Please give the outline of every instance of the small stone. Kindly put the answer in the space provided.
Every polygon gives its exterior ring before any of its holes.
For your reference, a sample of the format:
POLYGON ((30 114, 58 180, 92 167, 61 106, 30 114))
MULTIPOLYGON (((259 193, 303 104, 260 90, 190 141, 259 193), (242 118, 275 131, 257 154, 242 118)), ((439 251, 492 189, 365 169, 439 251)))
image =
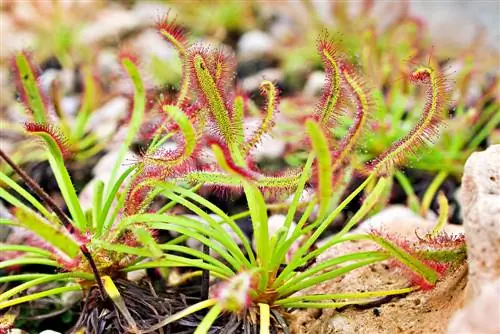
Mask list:
POLYGON ((147 271, 144 269, 139 269, 141 270, 137 270, 130 272, 127 273, 127 280, 131 281, 136 282, 140 281, 141 279, 147 276, 147 271))
POLYGON ((272 68, 268 68, 246 78, 242 81, 241 85, 244 91, 251 92, 259 90, 260 85, 264 79, 273 82, 282 82, 284 78, 284 75, 281 69, 272 68))
POLYGON ((259 30, 254 30, 245 33, 240 39, 237 46, 238 50, 238 53, 242 59, 253 59, 268 55, 272 53, 277 42, 269 35, 259 30))
MULTIPOLYGON (((113 150, 103 156, 95 166, 93 170, 93 173, 95 177, 105 182, 108 180, 111 175, 111 169, 115 162, 118 157, 119 150, 113 150)), ((125 155, 122 163, 118 171, 118 175, 124 172, 130 165, 130 163, 136 159, 136 155, 129 150, 125 155)))
MULTIPOLYGON (((436 223, 437 216, 431 215, 427 218, 423 218, 412 211, 408 208, 402 205, 391 205, 383 210, 362 222, 358 226, 355 230, 356 232, 369 233, 373 230, 379 230, 389 234, 395 234, 410 238, 416 238, 415 232, 422 236, 432 231, 436 223)), ((463 233, 463 228, 458 225, 447 224, 444 228, 445 232, 454 234, 463 233)))
POLYGON ((261 141, 252 151, 252 155, 257 163, 265 159, 273 160, 278 159, 283 156, 284 150, 285 152, 286 143, 279 139, 272 137, 268 136, 264 136, 261 141))
POLYGON ((90 45, 97 43, 110 42, 129 32, 136 30, 147 25, 147 23, 139 19, 133 12, 122 9, 117 6, 111 6, 109 7, 99 12, 99 13, 92 23, 84 27, 80 33, 79 40, 83 43, 90 45))
POLYGON ((126 115, 129 104, 129 100, 124 97, 116 97, 108 102, 97 110, 94 111, 91 116, 88 127, 92 129, 95 134, 104 140, 108 139, 112 134, 116 132, 118 122, 126 115))
POLYGON ((61 301, 64 307, 69 307, 73 305, 82 300, 83 296, 83 295, 82 291, 68 291, 70 292, 63 293, 61 296, 61 301))
POLYGON ((322 91, 325 80, 326 74, 322 71, 314 71, 309 77, 304 88, 304 95, 310 97, 314 97, 320 95, 322 91))
POLYGON ((350 333, 355 333, 355 331, 352 325, 347 318, 337 314, 337 315, 333 316, 329 323, 329 326, 336 331, 336 332, 349 334, 350 333))

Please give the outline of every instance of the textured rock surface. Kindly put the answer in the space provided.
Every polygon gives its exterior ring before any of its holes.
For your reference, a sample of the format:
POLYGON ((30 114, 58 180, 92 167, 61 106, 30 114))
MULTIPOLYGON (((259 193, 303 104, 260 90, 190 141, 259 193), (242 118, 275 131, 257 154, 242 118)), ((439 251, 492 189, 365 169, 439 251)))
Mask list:
MULTIPOLYGON (((293 333, 420 333, 446 333, 449 320, 455 312, 463 306, 466 294, 467 274, 467 267, 465 263, 449 273, 431 291, 420 291, 384 300, 371 306, 359 307, 353 306, 335 310, 299 310, 294 312, 291 327, 293 333)), ((382 262, 355 270, 342 277, 317 285, 301 293, 318 294, 387 290, 403 288, 409 286, 408 276, 386 262, 382 262)), ((431 231, 436 222, 432 220, 420 217, 405 207, 396 205, 389 207, 361 223, 353 232, 366 233, 373 229, 394 235, 398 235, 408 240, 418 241, 417 234, 422 236, 431 231)), ((336 257, 355 252, 377 250, 377 245, 370 241, 362 240, 335 245, 317 258, 317 264, 336 257)), ((462 227, 447 224, 443 230, 454 235, 463 231, 462 227)))
POLYGON ((455 314, 449 325, 448 333, 474 333, 489 334, 500 333, 500 255, 499 251, 500 245, 500 145, 494 145, 482 152, 477 152, 472 154, 467 161, 465 166, 460 197, 463 213, 467 244, 469 267, 469 282, 470 286, 467 305, 455 314))
POLYGON ((450 322, 448 329, 448 334, 463 333, 470 333, 493 334, 500 333, 500 279, 495 280, 497 281, 487 283, 482 287, 480 295, 467 305, 464 309, 460 310, 455 314, 450 322))
MULTIPOLYGON (((466 281, 466 267, 462 266, 436 285, 434 289, 428 292, 422 291, 412 293, 404 297, 397 297, 391 300, 386 300, 377 305, 364 308, 349 307, 335 310, 328 309, 320 310, 301 310, 293 314, 292 333, 313 333, 334 334, 361 333, 365 334, 382 333, 411 333, 415 334, 440 333, 445 333, 451 316, 463 304, 466 281)), ((381 263, 358 270, 348 277, 319 287, 315 293, 333 293, 343 291, 353 291, 400 288, 405 286, 404 278, 386 269, 381 263)))
POLYGON ((500 145, 495 145, 482 152, 473 153, 466 162, 462 182, 460 198, 463 211, 464 225, 468 247, 469 271, 469 278, 473 295, 480 295, 481 285, 500 277, 500 225, 500 145))

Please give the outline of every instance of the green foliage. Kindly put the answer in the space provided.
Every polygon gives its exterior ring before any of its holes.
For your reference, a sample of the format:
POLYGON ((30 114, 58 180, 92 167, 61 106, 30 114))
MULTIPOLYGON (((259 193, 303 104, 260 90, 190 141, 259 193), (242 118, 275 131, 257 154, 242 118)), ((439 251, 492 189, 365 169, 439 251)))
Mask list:
MULTIPOLYGON (((20 72, 28 74, 21 87, 28 93, 28 105, 40 123, 28 128, 43 139, 51 167, 70 217, 60 210, 2 151, 2 157, 28 184, 42 200, 36 199, 4 173, 0 173, 0 181, 10 187, 9 191, 0 188, 0 197, 15 208, 13 218, 0 220, 0 224, 26 228, 37 235, 42 245, 0 245, 0 251, 23 253, 17 257, 0 261, 0 269, 31 264, 45 265, 65 272, 49 274, 15 274, 0 278, 0 282, 24 282, 0 294, 0 309, 70 291, 85 290, 97 285, 102 295, 110 299, 131 331, 140 331, 139 326, 116 286, 116 279, 125 273, 147 268, 157 268, 165 277, 170 267, 188 267, 206 271, 221 281, 212 298, 197 303, 147 329, 153 331, 197 311, 210 308, 194 333, 206 333, 220 314, 247 310, 260 316, 261 334, 270 333, 270 309, 285 310, 291 308, 337 308, 347 305, 368 303, 371 298, 409 293, 425 286, 433 286, 445 271, 437 264, 463 261, 464 249, 461 240, 451 242, 439 234, 447 215, 447 202, 440 197, 442 215, 432 235, 424 241, 436 247, 424 251, 379 233, 355 234, 349 232, 379 205, 387 195, 395 168, 404 162, 408 152, 412 152, 436 135, 448 98, 441 73, 432 66, 421 66, 410 73, 409 80, 428 85, 428 101, 417 124, 401 134, 366 166, 359 166, 352 153, 363 137, 368 117, 385 113, 372 108, 372 97, 378 94, 367 88, 362 77, 336 48, 335 42, 325 36, 317 43, 327 74, 322 97, 313 114, 300 125, 308 139, 305 165, 294 170, 271 176, 257 168, 252 153, 264 136, 270 134, 278 107, 279 90, 272 82, 264 81, 260 86, 266 101, 259 126, 245 138, 245 118, 252 104, 233 86, 234 65, 231 57, 223 52, 189 44, 180 28, 166 18, 156 26, 162 36, 175 47, 183 64, 183 72, 177 99, 159 102, 162 121, 151 135, 151 142, 137 164, 119 173, 125 154, 139 131, 146 109, 146 93, 139 71, 130 57, 122 57, 121 62, 134 84, 134 105, 128 132, 106 182, 96 182, 92 208, 86 212, 79 201, 65 164, 64 153, 65 144, 45 122, 42 99, 26 58, 22 55, 17 59, 20 72), (307 289, 371 264, 391 260, 406 268, 417 278, 412 286, 386 291, 348 292, 336 294, 308 294, 307 289), (201 185, 237 192, 245 196, 248 211, 231 216, 195 192, 201 185), (365 198, 360 208, 341 230, 320 247, 314 248, 315 244, 332 223, 363 191, 365 198), (310 263, 331 247, 359 240, 377 244, 376 250, 356 252, 335 257, 311 267, 310 263), (283 225, 274 233, 270 232, 268 212, 272 207, 271 199, 280 198, 293 193, 283 225), (341 117, 349 117, 343 108, 356 107, 351 122, 339 140, 335 127, 341 117), (254 248, 235 220, 250 216, 254 234, 254 248), (364 172, 366 177, 358 187, 345 195, 343 190, 355 171, 364 172), (31 288, 53 282, 73 283, 29 295, 17 296, 31 288), (190 237, 212 250, 214 256, 181 244, 190 237), (159 244, 152 231, 178 232, 179 237, 159 244), (170 211, 175 205, 198 216, 200 221, 170 211), (154 213, 149 206, 160 196, 168 202, 154 213), (300 199, 309 188, 313 188, 311 199, 304 205, 300 199), (207 162, 202 150, 211 150, 214 159, 207 162), (164 148, 169 139, 177 145, 172 149, 164 148)), ((85 127, 95 103, 95 88, 91 75, 86 73, 87 91, 70 143, 85 139, 85 127)), ((444 176, 439 174, 422 204, 413 202, 414 209, 426 210, 444 176)), ((411 185, 402 174, 396 174, 408 194, 414 194, 411 185)), ((61 118, 61 131, 71 131, 61 118)))

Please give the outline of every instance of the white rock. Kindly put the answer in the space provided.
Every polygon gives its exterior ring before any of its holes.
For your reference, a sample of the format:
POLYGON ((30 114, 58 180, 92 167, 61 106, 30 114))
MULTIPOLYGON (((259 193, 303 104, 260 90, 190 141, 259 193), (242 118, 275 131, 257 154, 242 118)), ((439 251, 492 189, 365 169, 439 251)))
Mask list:
POLYGON ((169 11, 170 7, 165 3, 158 1, 154 1, 143 0, 136 2, 132 10, 135 16, 142 22, 152 25, 156 22, 158 18, 163 16, 169 11))
POLYGON ((349 319, 339 314, 338 314, 334 316, 333 316, 330 321, 329 326, 337 332, 339 332, 347 334, 353 334, 357 332, 354 330, 354 326, 350 323, 349 319))
POLYGON ((83 296, 83 295, 82 291, 68 291, 70 292, 66 292, 61 295, 61 300, 62 304, 66 307, 69 307, 76 304, 78 302, 82 300, 83 296))
POLYGON ((79 202, 83 210, 86 211, 92 208, 93 206, 93 200, 94 188, 95 184, 98 180, 99 179, 94 177, 94 178, 89 181, 85 186, 80 193, 78 197, 79 198, 79 202))
MULTIPOLYGON (((252 155, 257 162, 262 160, 266 158, 269 159, 275 159, 280 158, 284 154, 286 143, 281 140, 274 138, 269 135, 264 135, 261 139, 261 141, 251 152, 252 155)), ((245 119, 244 124, 244 136, 246 141, 249 141, 254 133, 262 123, 262 119, 251 117, 245 119)))
POLYGON ((326 76, 324 71, 316 71, 312 73, 311 73, 305 85, 304 90, 304 95, 310 97, 314 97, 320 95, 322 91, 326 76))
POLYGON ((97 56, 97 62, 98 72, 104 77, 112 75, 121 72, 121 66, 118 59, 117 55, 115 51, 111 49, 103 49, 97 56))
POLYGON ((110 7, 100 11, 98 15, 92 23, 84 27, 80 33, 79 38, 80 42, 90 45, 110 40, 115 40, 121 35, 139 28, 146 25, 146 22, 142 22, 133 12, 122 9, 117 6, 110 6, 110 7))
POLYGON ((140 34, 134 41, 134 50, 138 50, 140 57, 141 61, 145 60, 148 61, 154 56, 155 56, 161 59, 172 59, 173 57, 177 57, 177 53, 175 49, 167 42, 166 42, 158 32, 152 29, 148 29, 140 34))
POLYGON ((42 334, 61 334, 61 333, 56 331, 50 330, 45 330, 39 333, 42 334))
MULTIPOLYGON (((287 216, 280 214, 276 214, 268 217, 268 234, 270 239, 274 237, 278 234, 280 230, 284 230, 284 224, 287 216)), ((303 237, 299 237, 291 246, 288 251, 286 257, 287 262, 298 248, 299 248, 303 240, 303 237)), ((287 238, 291 237, 296 227, 296 223, 292 221, 289 229, 287 234, 287 238)), ((256 232, 252 235, 254 236, 253 241, 253 247, 256 248, 256 242, 255 238, 256 232)))
POLYGON ((127 273, 127 280, 135 282, 141 281, 140 280, 148 275, 145 269, 139 269, 141 270, 137 270, 130 272, 127 273))
POLYGON ((116 130, 118 122, 126 115, 129 103, 128 99, 120 96, 113 99, 108 102, 100 108, 94 111, 91 116, 89 122, 89 128, 92 128, 94 133, 102 139, 108 139, 116 130))
POLYGON ((488 282, 500 278, 500 225, 500 145, 494 145, 482 152, 473 153, 468 159, 465 165, 460 194, 460 200, 463 214, 469 264, 469 279, 472 289, 472 295, 479 295, 482 287, 488 282))
MULTIPOLYGON (((101 158, 93 168, 93 173, 94 177, 87 183, 79 195, 79 201, 84 211, 92 208, 93 204, 94 188, 97 181, 100 180, 107 184, 111 175, 112 168, 117 158, 120 150, 116 149, 109 152, 101 158)), ((122 163, 118 170, 117 176, 124 172, 136 158, 135 154, 129 151, 126 153, 122 163)), ((130 177, 130 174, 127 179, 122 184, 122 190, 130 177)))
POLYGON ((79 110, 81 103, 81 97, 79 96, 73 95, 71 96, 66 96, 61 99, 61 106, 62 110, 65 114, 70 115, 76 116, 78 110, 79 110))
POLYGON ((257 162, 261 161, 265 159, 277 159, 283 156, 285 151, 286 143, 279 139, 273 137, 267 136, 263 136, 261 141, 252 151, 252 155, 257 162))
POLYGON ((241 85, 244 91, 248 91, 249 92, 258 90, 260 85, 264 79, 273 82, 278 82, 283 80, 284 76, 282 70, 274 68, 267 68, 253 75, 246 78, 242 81, 241 85))
POLYGON ((254 30, 245 33, 241 37, 237 44, 238 54, 244 59, 255 59, 272 53, 277 42, 269 35, 259 30, 254 30))
MULTIPOLYGON (((373 230, 380 230, 386 233, 403 235, 410 238, 416 238, 415 231, 418 235, 422 236, 432 231, 436 223, 437 216, 431 214, 430 217, 423 218, 412 211, 408 208, 402 205, 391 205, 380 212, 360 223, 356 229, 356 232, 368 233, 373 230)), ((458 225, 446 224, 443 230, 448 233, 463 233, 463 228, 458 225)))
POLYGON ((270 25, 269 30, 270 33, 273 38, 278 41, 282 44, 286 44, 288 41, 293 40, 298 32, 297 26, 293 22, 293 21, 288 18, 283 16, 279 16, 277 20, 270 25))
MULTIPOLYGON (((23 334, 28 333, 22 330, 17 328, 12 328, 14 329, 11 329, 6 333, 11 334, 23 334)), ((59 334, 61 333, 55 332, 53 332, 59 334)), ((39 334, 41 334, 45 332, 45 331, 41 333, 39 334)), ((45 334, 47 334, 46 332, 45 334)))
POLYGON ((500 334, 500 323, 499 319, 500 313, 500 278, 495 281, 486 283, 482 288, 480 295, 471 302, 464 308, 455 313, 449 324, 448 330, 448 334, 463 333, 500 334))
MULTIPOLYGON (((106 182, 108 181, 111 174, 111 170, 117 158, 118 158, 119 150, 113 150, 108 153, 101 158, 98 163, 94 166, 93 173, 96 178, 106 182)), ((127 151, 121 165, 118 171, 118 176, 122 173, 129 167, 132 162, 136 160, 136 156, 132 151, 127 151)))

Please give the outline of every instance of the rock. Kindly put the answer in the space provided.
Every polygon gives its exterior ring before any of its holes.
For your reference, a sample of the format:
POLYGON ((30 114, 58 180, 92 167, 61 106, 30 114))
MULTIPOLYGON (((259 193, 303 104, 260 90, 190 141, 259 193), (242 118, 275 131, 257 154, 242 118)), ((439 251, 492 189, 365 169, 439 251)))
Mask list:
MULTIPOLYGON (((274 138, 268 135, 264 135, 259 143, 251 151, 253 158, 258 162, 264 159, 277 159, 283 156, 285 150, 286 144, 285 142, 279 139, 274 138)), ((262 123, 262 119, 254 118, 246 118, 244 124, 245 124, 244 133, 245 139, 246 141, 250 140, 253 134, 258 128, 262 123)))
MULTIPOLYGON (((115 150, 108 153, 101 158, 98 163, 94 166, 93 173, 95 177, 105 182, 108 180, 111 175, 111 168, 114 164, 119 154, 119 150, 115 150)), ((130 167, 132 162, 136 161, 137 157, 133 152, 127 151, 122 162, 121 166, 119 167, 117 175, 119 176, 122 173, 128 168, 130 167)), ((125 180, 124 184, 127 182, 125 180)))
POLYGON ((314 97, 320 95, 322 91, 325 80, 326 74, 322 71, 314 71, 309 77, 305 85, 304 90, 304 95, 308 96, 309 97, 314 97))
MULTIPOLYGON (((403 235, 412 238, 416 238, 415 233, 422 236, 432 231, 436 223, 437 216, 430 214, 426 220, 412 211, 408 208, 402 205, 391 205, 380 212, 360 223, 354 232, 368 233, 373 230, 380 230, 385 233, 403 235)), ((459 225, 446 224, 443 230, 448 233, 463 233, 463 228, 459 225)))
POLYGON ((90 45, 97 43, 111 42, 116 40, 121 36, 146 26, 148 23, 140 20, 140 18, 131 11, 124 10, 118 6, 109 6, 109 7, 100 11, 97 16, 91 24, 85 26, 80 33, 78 37, 79 41, 85 44, 90 45))
POLYGON ((146 23, 150 25, 154 25, 157 20, 170 10, 170 8, 168 4, 157 1, 142 0, 135 3, 132 10, 135 16, 142 22, 146 23))
POLYGON ((76 118, 75 116, 76 116, 81 104, 81 100, 80 96, 74 95, 70 96, 66 96, 61 99, 61 107, 63 112, 68 115, 71 115, 76 118))
MULTIPOLYGON (((294 311, 292 321, 290 325, 292 333, 308 333, 337 334, 354 333, 361 334, 384 333, 412 333, 416 334, 439 333, 445 333, 450 318, 455 311, 462 306, 465 296, 464 290, 466 285, 466 266, 463 265, 437 283, 436 287, 429 291, 418 291, 402 297, 397 297, 377 303, 373 306, 355 307, 347 307, 341 310, 327 309, 319 311, 314 309, 294 311)), ((384 263, 378 263, 371 266, 361 268, 352 272, 345 276, 319 285, 306 292, 309 294, 317 294, 398 289, 407 286, 407 279, 393 270, 388 270, 384 263)))
POLYGON ((39 333, 42 334, 61 334, 61 333, 56 331, 50 330, 45 330, 39 333))
POLYGON ((283 156, 285 150, 286 144, 285 142, 279 139, 272 137, 268 136, 264 136, 261 141, 251 152, 256 162, 263 161, 261 160, 267 159, 271 160, 278 159, 283 156))
POLYGON ((95 134, 104 140, 108 139, 116 130, 118 122, 126 115, 129 104, 129 100, 124 97, 116 97, 105 104, 98 109, 93 112, 89 121, 88 127, 92 129, 95 134))
POLYGON ((472 296, 481 295, 481 287, 487 283, 500 278, 500 242, 500 145, 494 145, 482 152, 473 153, 468 159, 465 165, 460 194, 460 200, 462 208, 467 246, 469 265, 469 278, 472 290, 472 296))
POLYGON ((281 44, 286 44, 294 40, 300 32, 298 28, 290 18, 283 15, 278 15, 275 21, 269 26, 269 31, 272 37, 277 40, 281 44))
MULTIPOLYGON (((177 52, 157 31, 152 29, 148 29, 143 32, 137 36, 134 40, 133 47, 134 50, 138 50, 140 57, 142 63, 145 59, 148 63, 152 57, 157 57, 164 60, 168 59, 172 59, 173 57, 177 57, 177 52)), ((144 67, 148 68, 147 63, 144 67)))
POLYGON ((251 92, 260 90, 258 89, 263 80, 267 80, 273 82, 282 82, 284 78, 284 74, 283 74, 282 70, 274 68, 268 68, 246 78, 242 81, 241 85, 244 91, 251 92))
POLYGON ((135 282, 139 282, 142 279, 147 276, 147 273, 145 269, 139 269, 141 270, 137 270, 130 272, 127 273, 127 280, 135 282))
POLYGON ((248 60, 249 59, 254 59, 268 55, 272 54, 273 51, 276 44, 276 42, 271 36, 266 33, 259 30, 255 30, 244 33, 241 37, 237 44, 238 53, 242 59, 248 60))
POLYGON ((460 310, 455 314, 450 322, 448 329, 448 334, 463 333, 500 334, 500 322, 498 319, 498 315, 500 315, 500 278, 495 281, 486 283, 482 288, 480 295, 471 302, 464 308, 460 310))
POLYGON ((44 94, 50 96, 51 85, 54 80, 58 80, 58 86, 60 89, 60 91, 63 95, 73 91, 73 88, 75 79, 75 75, 74 71, 70 69, 66 69, 60 70, 51 68, 43 72, 39 77, 40 87, 44 94))
MULTIPOLYGON (((292 332, 301 333, 435 333, 445 333, 448 325, 448 321, 456 310, 463 306, 466 293, 467 267, 464 263, 447 273, 430 291, 419 291, 377 303, 372 306, 350 307, 341 310, 328 309, 322 310, 320 315, 315 314, 316 310, 298 310, 293 313, 295 319, 291 325, 292 332)), ((392 265, 387 260, 352 271, 343 276, 321 283, 296 294, 328 294, 333 293, 391 290, 408 287, 411 283, 411 278, 403 271, 392 265)), ((375 229, 391 235, 396 234, 405 239, 417 241, 417 235, 423 236, 434 227, 435 221, 420 217, 404 206, 397 205, 389 207, 361 223, 353 232, 358 233, 367 233, 375 229)), ((374 242, 367 240, 357 240, 334 245, 316 258, 316 265, 337 257, 358 252, 378 250, 379 248, 374 242)), ((460 226, 447 225, 444 230, 449 233, 461 232, 460 226)), ((328 239, 316 243, 320 248, 328 239)))
MULTIPOLYGON (((17 328, 12 328, 14 329, 11 329, 6 333, 11 334, 25 334, 28 333, 22 330, 17 328)), ((55 332, 55 333, 60 334, 60 333, 55 332)), ((40 333, 41 334, 44 332, 40 333)), ((45 334, 47 334, 46 332, 45 334)))
POLYGON ((61 302, 64 307, 70 307, 81 301, 83 297, 83 292, 81 291, 68 291, 70 292, 66 292, 61 295, 61 302))

